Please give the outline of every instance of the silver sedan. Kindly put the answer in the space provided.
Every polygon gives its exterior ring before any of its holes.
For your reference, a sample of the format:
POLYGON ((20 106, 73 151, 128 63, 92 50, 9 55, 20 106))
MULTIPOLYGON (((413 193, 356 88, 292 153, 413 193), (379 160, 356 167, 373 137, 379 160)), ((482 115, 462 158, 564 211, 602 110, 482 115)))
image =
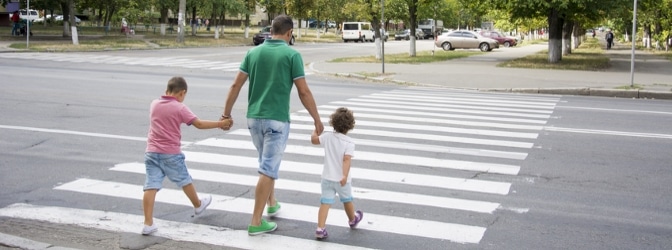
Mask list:
POLYGON ((475 32, 464 30, 456 30, 442 35, 438 37, 435 42, 436 46, 442 47, 446 51, 457 49, 479 49, 484 52, 488 51, 492 51, 492 49, 499 48, 499 45, 497 41, 493 39, 481 36, 481 35, 475 32))

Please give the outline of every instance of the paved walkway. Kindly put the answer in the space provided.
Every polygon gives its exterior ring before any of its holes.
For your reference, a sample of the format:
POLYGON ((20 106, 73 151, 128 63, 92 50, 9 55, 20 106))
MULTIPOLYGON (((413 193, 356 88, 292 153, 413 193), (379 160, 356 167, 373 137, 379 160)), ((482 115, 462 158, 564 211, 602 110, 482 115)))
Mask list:
MULTIPOLYGON (((475 89, 509 89, 524 88, 557 89, 596 88, 611 89, 630 85, 630 62, 631 50, 617 44, 616 48, 605 52, 610 59, 611 67, 604 71, 581 71, 507 68, 495 66, 500 62, 529 55, 547 49, 547 44, 509 48, 505 48, 481 55, 435 63, 421 64, 385 64, 386 79, 392 81, 415 83, 456 88, 475 89)), ((635 84, 641 85, 647 90, 672 92, 672 62, 662 57, 647 52, 637 51, 635 63, 635 84)), ((362 63, 344 63, 316 62, 311 65, 313 69, 322 73, 355 76, 365 73, 382 73, 382 64, 362 63)), ((441 50, 436 53, 447 53, 441 50)))

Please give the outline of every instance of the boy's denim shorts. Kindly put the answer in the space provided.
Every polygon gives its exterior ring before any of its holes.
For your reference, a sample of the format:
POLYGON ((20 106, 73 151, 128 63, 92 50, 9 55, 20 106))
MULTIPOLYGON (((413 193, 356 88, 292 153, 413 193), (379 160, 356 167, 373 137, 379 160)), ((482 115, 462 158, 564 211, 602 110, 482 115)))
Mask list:
POLYGON ((162 187, 162 183, 165 177, 169 177, 167 178, 181 188, 193 182, 192 179, 187 170, 184 154, 166 154, 147 152, 145 154, 146 178, 145 184, 143 189, 144 191, 152 189, 160 190, 162 187))
POLYGON ((321 188, 322 192, 320 200, 321 204, 333 204, 335 201, 335 195, 338 194, 340 201, 344 203, 350 202, 354 199, 352 198, 351 183, 349 182, 345 184, 347 185, 341 186, 340 182, 322 179, 321 184, 321 188))
POLYGON ((259 119, 249 118, 247 121, 252 140, 258 152, 259 156, 258 160, 259 164, 258 172, 273 179, 278 179, 278 172, 287 142, 289 133, 290 126, 290 122, 284 122, 268 119, 259 119))

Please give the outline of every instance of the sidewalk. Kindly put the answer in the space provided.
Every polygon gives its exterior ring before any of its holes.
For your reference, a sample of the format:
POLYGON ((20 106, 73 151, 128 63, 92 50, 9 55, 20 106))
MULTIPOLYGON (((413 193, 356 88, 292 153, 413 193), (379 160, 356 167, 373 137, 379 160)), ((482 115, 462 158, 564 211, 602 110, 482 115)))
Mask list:
MULTIPOLYGON (((489 91, 501 91, 577 95, 590 95, 666 99, 672 99, 672 62, 647 52, 636 51, 634 83, 644 87, 644 91, 616 89, 620 87, 630 86, 630 61, 631 51, 623 46, 618 45, 613 49, 605 52, 611 61, 611 67, 605 71, 583 71, 528 69, 496 67, 498 63, 512 59, 526 56, 547 49, 548 44, 508 48, 503 48, 481 55, 435 63, 421 64, 385 64, 385 77, 366 77, 362 74, 382 73, 382 63, 346 63, 316 62, 310 64, 311 69, 320 73, 339 76, 361 78, 369 80, 392 82, 400 84, 409 84, 489 91)), ((439 50, 436 53, 450 53, 439 50)))

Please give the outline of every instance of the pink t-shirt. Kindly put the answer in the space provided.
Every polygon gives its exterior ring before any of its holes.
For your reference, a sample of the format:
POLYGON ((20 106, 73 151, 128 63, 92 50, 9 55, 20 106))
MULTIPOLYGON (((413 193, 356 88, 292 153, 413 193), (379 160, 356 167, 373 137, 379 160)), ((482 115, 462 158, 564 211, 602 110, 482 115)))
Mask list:
POLYGON ((153 101, 150 106, 150 126, 148 136, 146 152, 169 154, 177 154, 181 153, 181 124, 184 123, 190 126, 197 117, 187 106, 180 102, 175 97, 169 96, 162 96, 161 98, 153 101))

